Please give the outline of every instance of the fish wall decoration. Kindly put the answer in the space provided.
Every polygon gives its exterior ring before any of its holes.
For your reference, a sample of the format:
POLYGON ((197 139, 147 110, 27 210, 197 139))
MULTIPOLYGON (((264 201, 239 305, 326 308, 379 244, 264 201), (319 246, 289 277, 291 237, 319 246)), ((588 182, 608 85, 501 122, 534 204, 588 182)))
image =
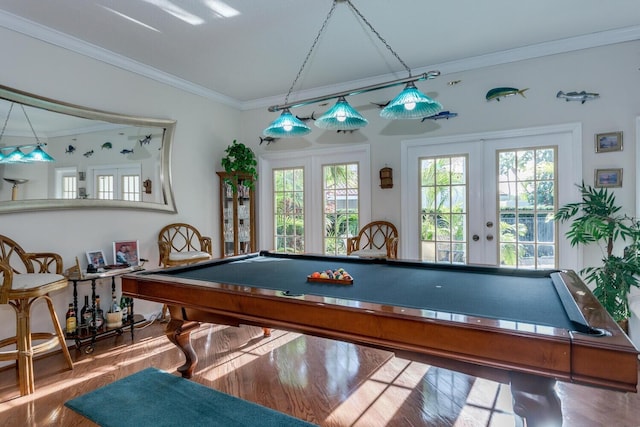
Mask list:
POLYGON ((589 100, 593 100, 599 98, 599 93, 594 93, 583 91, 578 92, 576 91, 566 93, 562 91, 559 91, 556 96, 558 98, 564 98, 567 102, 572 101, 581 102, 583 104, 589 100))
POLYGON ((530 88, 520 89, 509 87, 498 87, 492 89, 487 92, 486 96, 486 100, 489 101, 493 100, 500 101, 500 98, 511 96, 518 94, 525 98, 524 92, 530 88))
POLYGON ((452 112, 445 110, 433 115, 422 118, 421 121, 423 122, 426 120, 437 120, 453 118, 458 116, 458 113, 452 112))
POLYGON ((281 138, 270 137, 272 136, 268 136, 266 137, 259 137, 260 140, 259 145, 260 145, 264 142, 268 143, 266 144, 268 145, 280 139, 281 138))
POLYGON ((315 117, 314 116, 315 112, 316 111, 312 112, 310 116, 305 117, 301 117, 296 115, 296 118, 301 121, 306 122, 310 120, 314 120, 317 118, 315 117))
POLYGON ((75 153, 76 148, 72 145, 68 145, 68 147, 65 151, 65 153, 72 154, 74 151, 75 153))
POLYGON ((140 145, 149 144, 151 144, 150 143, 152 139, 152 134, 148 134, 150 135, 145 135, 144 138, 140 139, 139 141, 140 145))
POLYGON ((85 152, 83 155, 88 158, 92 156, 94 154, 94 150, 90 150, 90 151, 85 152))
POLYGON ((130 154, 134 153, 134 150, 132 149, 123 149, 119 152, 124 155, 126 154, 130 154))
POLYGON ((101 149, 112 149, 112 143, 110 142, 106 142, 101 145, 101 149))

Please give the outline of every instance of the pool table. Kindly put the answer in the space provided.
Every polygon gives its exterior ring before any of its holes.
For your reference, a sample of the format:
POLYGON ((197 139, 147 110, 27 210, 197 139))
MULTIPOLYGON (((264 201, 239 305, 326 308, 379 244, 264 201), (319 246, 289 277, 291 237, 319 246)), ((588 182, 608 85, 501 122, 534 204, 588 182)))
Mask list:
POLYGON ((187 361, 178 369, 185 378, 191 377, 198 359, 190 343, 190 333, 202 322, 235 325, 245 324, 300 332, 390 350, 399 356, 511 384, 515 414, 527 419, 527 426, 562 425, 562 409, 554 387, 557 380, 629 392, 636 392, 638 373, 638 351, 577 275, 571 271, 550 271, 520 270, 475 266, 441 265, 412 261, 283 254, 262 252, 181 267, 128 274, 122 277, 123 294, 162 303, 169 307, 171 319, 166 329, 167 337, 184 352, 187 361), (311 273, 342 268, 353 277, 353 284, 308 282, 311 273))

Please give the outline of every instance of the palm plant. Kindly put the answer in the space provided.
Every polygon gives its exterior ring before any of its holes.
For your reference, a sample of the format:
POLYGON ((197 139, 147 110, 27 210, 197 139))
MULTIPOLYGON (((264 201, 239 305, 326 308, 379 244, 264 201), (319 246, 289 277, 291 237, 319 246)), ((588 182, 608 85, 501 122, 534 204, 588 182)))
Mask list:
POLYGON ((559 209, 553 218, 558 222, 573 221, 566 235, 572 246, 583 244, 597 244, 602 252, 602 265, 586 267, 581 271, 586 281, 595 285, 594 294, 616 321, 623 322, 630 317, 628 294, 632 286, 639 287, 638 276, 640 272, 640 224, 636 219, 620 213, 621 207, 616 204, 615 195, 606 188, 595 188, 582 183, 579 187, 583 201, 568 204, 559 209), (626 245, 622 255, 614 255, 614 244, 622 240, 626 245))

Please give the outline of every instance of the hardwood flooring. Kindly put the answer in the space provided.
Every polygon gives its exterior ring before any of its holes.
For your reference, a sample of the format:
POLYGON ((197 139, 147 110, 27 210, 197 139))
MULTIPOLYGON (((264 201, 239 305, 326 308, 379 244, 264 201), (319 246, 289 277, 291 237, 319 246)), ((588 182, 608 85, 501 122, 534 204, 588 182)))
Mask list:
MULTIPOLYGON (((353 426, 470 426, 498 427, 515 425, 508 386, 459 373, 395 357, 391 353, 346 343, 275 330, 270 338, 262 338, 261 328, 204 325, 192 335, 199 361, 193 381, 292 415, 324 427, 353 426)), ((95 351, 88 355, 71 349, 76 368, 67 371, 61 353, 37 360, 35 364, 36 391, 32 396, 19 397, 16 370, 10 367, 0 371, 0 424, 7 426, 93 426, 93 423, 64 406, 65 401, 151 366, 176 374, 176 368, 183 363, 183 354, 164 337, 163 325, 157 323, 136 331, 135 341, 131 343, 129 334, 98 341, 95 351)), ((640 395, 632 393, 621 393, 562 383, 557 388, 563 404, 565 427, 617 426, 640 427, 640 395)))

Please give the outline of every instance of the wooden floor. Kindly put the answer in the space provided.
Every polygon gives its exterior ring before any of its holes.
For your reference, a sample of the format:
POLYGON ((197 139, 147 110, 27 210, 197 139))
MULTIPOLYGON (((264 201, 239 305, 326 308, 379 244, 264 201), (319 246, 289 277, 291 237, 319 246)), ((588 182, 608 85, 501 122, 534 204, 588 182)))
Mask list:
MULTIPOLYGON (((450 371, 394 357, 391 353, 345 343, 275 330, 270 338, 262 338, 261 328, 203 325, 193 336, 194 347, 200 359, 193 381, 324 426, 515 426, 508 386, 450 371)), ((173 373, 183 363, 183 355, 163 334, 163 325, 157 323, 136 331, 135 343, 131 343, 129 334, 99 341, 94 352, 88 355, 71 349, 76 366, 73 371, 65 370, 62 356, 57 354, 36 361, 36 394, 19 398, 15 368, 0 370, 0 423, 4 426, 90 426, 95 424, 63 406, 65 401, 151 366, 173 373)), ((560 383, 557 388, 562 400, 566 427, 615 426, 640 426, 640 396, 560 383)))

